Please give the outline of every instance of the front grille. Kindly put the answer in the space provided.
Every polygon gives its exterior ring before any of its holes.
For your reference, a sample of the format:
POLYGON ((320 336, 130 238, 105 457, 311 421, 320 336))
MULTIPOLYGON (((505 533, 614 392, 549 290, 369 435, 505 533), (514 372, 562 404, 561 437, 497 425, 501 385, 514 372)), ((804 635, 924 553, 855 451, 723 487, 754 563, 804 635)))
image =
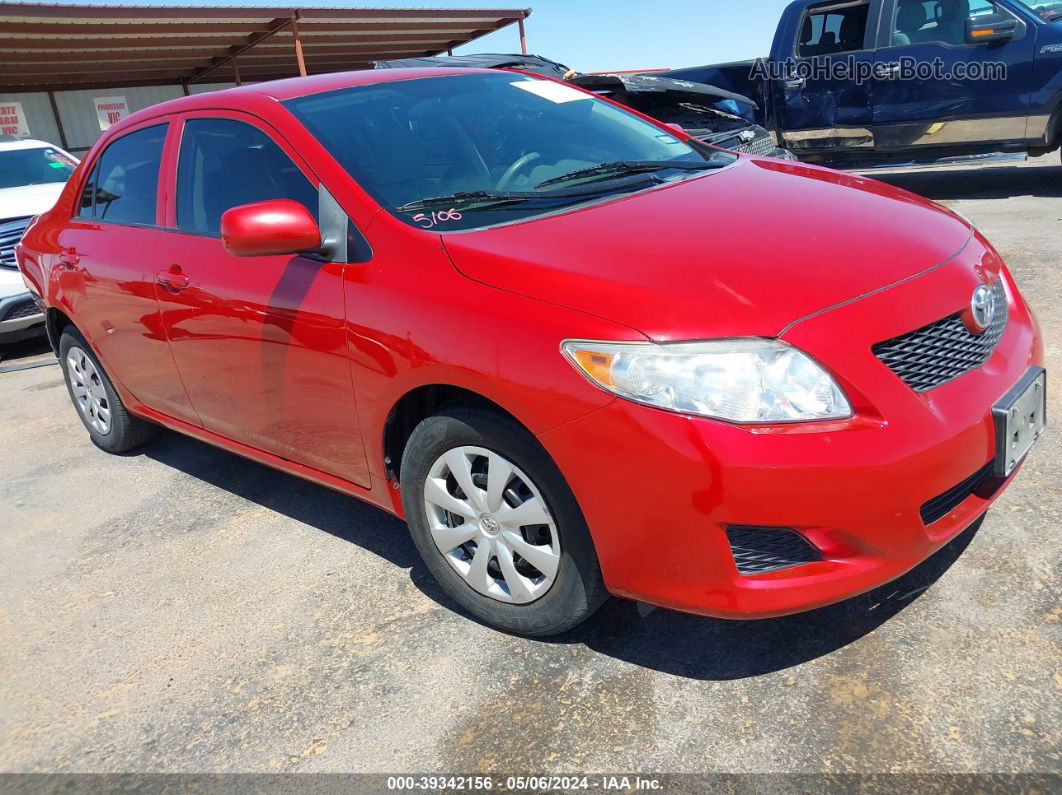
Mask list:
POLYGON ((740 135, 724 136, 715 133, 699 138, 706 143, 740 153, 762 156, 774 156, 778 149, 769 134, 762 134, 751 140, 745 141, 740 135))
POLYGON ((959 313, 917 330, 873 346, 874 354, 916 392, 929 391, 981 366, 989 359, 1003 335, 1008 322, 1009 312, 1003 278, 998 278, 992 290, 992 299, 995 309, 992 322, 983 333, 973 333, 968 328, 959 313))
POLYGON ((17 269, 17 264, 14 252, 14 248, 21 238, 28 224, 29 217, 14 219, 0 224, 0 267, 12 269, 17 269))
POLYGON ((742 153, 760 156, 771 156, 775 153, 777 148, 772 138, 768 135, 762 135, 749 142, 740 144, 734 147, 733 150, 742 153))
POLYGON ((791 529, 741 526, 730 526, 726 531, 738 572, 747 576, 787 569, 822 560, 820 552, 800 535, 791 529))
POLYGON ((994 462, 989 462, 977 472, 942 494, 926 502, 920 510, 923 523, 928 526, 945 517, 969 497, 978 491, 992 479, 994 472, 994 462))

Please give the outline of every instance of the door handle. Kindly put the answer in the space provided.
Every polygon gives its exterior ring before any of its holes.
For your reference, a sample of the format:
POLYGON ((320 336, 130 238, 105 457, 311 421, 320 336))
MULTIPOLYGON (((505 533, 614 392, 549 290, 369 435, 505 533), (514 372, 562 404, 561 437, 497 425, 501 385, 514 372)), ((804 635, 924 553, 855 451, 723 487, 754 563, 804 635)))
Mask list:
POLYGON ((78 268, 80 258, 75 249, 71 248, 67 249, 63 249, 59 254, 58 258, 60 266, 67 270, 74 270, 78 268))
POLYGON ((784 81, 784 88, 787 90, 800 90, 806 87, 806 78, 795 78, 784 81))
POLYGON ((187 288, 190 284, 190 279, 182 273, 179 265, 173 265, 170 270, 164 271, 159 271, 156 275, 156 282, 164 288, 173 293, 177 293, 187 288))

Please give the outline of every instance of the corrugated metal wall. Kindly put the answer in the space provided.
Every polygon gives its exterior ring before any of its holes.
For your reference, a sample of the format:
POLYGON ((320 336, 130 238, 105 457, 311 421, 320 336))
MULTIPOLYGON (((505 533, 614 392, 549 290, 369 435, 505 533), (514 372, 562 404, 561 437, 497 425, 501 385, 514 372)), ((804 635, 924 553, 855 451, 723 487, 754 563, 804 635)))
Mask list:
POLYGON ((232 82, 228 83, 200 84, 193 84, 189 86, 189 92, 192 94, 198 94, 216 90, 235 87, 235 83, 232 82))
POLYGON ((57 144, 61 142, 50 103, 46 93, 35 92, 33 93, 0 93, 0 103, 7 102, 20 102, 32 136, 57 144))
POLYGON ((158 103, 183 96, 183 92, 180 86, 153 86, 122 89, 96 89, 56 92, 55 97, 68 144, 72 150, 82 150, 91 146, 101 133, 95 109, 94 98, 105 96, 125 96, 131 113, 158 103))
MULTIPOLYGON (((124 96, 132 112, 184 95, 180 85, 169 86, 92 89, 55 92, 56 103, 69 149, 79 154, 90 147, 101 134, 94 104, 95 97, 114 96, 124 96)), ((47 94, 42 92, 28 93, 0 93, 0 103, 7 101, 21 101, 32 137, 60 145, 60 136, 47 94)), ((194 84, 189 87, 190 93, 197 94, 232 87, 233 83, 216 83, 212 84, 194 84)))

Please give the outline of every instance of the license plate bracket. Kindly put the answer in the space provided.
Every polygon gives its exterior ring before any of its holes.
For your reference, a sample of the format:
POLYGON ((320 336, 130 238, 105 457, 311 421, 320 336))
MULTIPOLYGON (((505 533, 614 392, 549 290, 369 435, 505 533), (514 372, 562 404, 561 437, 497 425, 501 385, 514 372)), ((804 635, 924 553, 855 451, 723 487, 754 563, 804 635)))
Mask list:
POLYGON ((1025 458, 1046 428, 1046 369, 1034 366, 993 408, 996 437, 995 475, 1008 478, 1025 458))

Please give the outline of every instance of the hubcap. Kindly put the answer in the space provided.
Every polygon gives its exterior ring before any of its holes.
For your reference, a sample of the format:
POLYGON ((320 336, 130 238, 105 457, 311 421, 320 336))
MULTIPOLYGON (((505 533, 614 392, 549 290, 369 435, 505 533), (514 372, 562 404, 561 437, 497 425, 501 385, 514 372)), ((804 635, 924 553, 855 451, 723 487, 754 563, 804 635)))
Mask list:
POLYGON ((502 602, 526 605, 544 596, 556 580, 560 559, 559 537, 555 522, 538 488, 525 473, 498 453, 477 447, 463 446, 449 451, 438 458, 431 467, 424 486, 424 503, 433 541, 450 566, 477 592, 502 602))
POLYGON ((111 426, 111 408, 99 372, 83 350, 75 346, 70 349, 66 361, 68 374, 74 399, 86 422, 92 429, 102 435, 108 434, 111 426))

